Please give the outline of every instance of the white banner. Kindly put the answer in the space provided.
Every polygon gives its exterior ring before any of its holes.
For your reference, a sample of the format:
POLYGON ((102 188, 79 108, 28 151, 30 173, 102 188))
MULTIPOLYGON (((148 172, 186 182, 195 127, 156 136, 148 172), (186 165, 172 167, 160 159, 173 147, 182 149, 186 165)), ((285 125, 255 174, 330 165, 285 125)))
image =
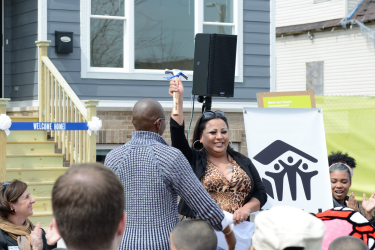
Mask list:
POLYGON ((276 205, 283 205, 297 207, 311 213, 317 213, 332 208, 333 204, 330 183, 328 162, 322 111, 319 109, 288 109, 254 108, 244 108, 244 118, 248 151, 248 155, 257 169, 268 194, 268 200, 263 209, 268 209, 276 205))

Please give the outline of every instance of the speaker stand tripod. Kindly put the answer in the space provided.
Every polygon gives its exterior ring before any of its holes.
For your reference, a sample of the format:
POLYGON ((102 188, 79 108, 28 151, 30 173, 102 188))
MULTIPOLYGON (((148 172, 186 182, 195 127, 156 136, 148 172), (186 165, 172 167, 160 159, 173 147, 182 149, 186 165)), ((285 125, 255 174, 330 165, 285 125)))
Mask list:
POLYGON ((211 111, 212 103, 212 97, 210 96, 198 96, 197 101, 201 103, 203 103, 202 108, 202 113, 206 111, 211 111))

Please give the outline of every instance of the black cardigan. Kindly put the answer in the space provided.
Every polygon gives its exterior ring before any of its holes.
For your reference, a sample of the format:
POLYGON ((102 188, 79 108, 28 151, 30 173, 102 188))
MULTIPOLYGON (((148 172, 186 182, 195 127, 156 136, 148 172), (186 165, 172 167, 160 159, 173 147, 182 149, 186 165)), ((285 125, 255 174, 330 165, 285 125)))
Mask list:
MULTIPOLYGON (((180 150, 188 160, 194 172, 200 181, 206 170, 206 156, 204 152, 198 151, 194 149, 189 147, 188 142, 185 136, 184 125, 179 125, 175 120, 171 119, 170 124, 170 130, 171 136, 172 146, 180 150)), ((245 201, 246 204, 252 197, 256 198, 261 202, 261 207, 266 203, 267 199, 267 195, 258 172, 254 165, 252 163, 250 159, 243 155, 239 156, 231 154, 230 155, 237 163, 247 174, 251 179, 251 190, 248 196, 245 201)), ((189 217, 196 217, 195 214, 185 202, 185 201, 181 199, 178 208, 179 214, 189 217)))
MULTIPOLYGON (((0 250, 8 250, 8 247, 11 246, 18 246, 18 245, 17 241, 12 238, 11 237, 9 234, 1 229, 0 230, 0 250)), ((43 250, 51 250, 56 248, 57 246, 57 242, 56 244, 52 246, 48 245, 46 239, 45 235, 46 235, 44 230, 42 228, 42 236, 43 246, 43 250)))

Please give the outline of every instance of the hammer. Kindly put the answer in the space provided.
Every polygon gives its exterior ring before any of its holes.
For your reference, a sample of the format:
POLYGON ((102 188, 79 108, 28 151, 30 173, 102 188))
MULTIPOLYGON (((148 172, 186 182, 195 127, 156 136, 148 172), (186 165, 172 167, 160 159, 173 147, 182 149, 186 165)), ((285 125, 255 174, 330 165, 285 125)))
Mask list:
MULTIPOLYGON (((179 94, 178 92, 174 92, 173 95, 173 102, 172 115, 174 116, 178 116, 179 114, 178 105, 179 107, 179 94)), ((172 75, 177 86, 178 86, 178 81, 176 78, 180 76, 180 75, 184 77, 187 81, 188 77, 183 74, 179 69, 172 69, 174 70, 165 69, 165 74, 172 74, 172 75)))

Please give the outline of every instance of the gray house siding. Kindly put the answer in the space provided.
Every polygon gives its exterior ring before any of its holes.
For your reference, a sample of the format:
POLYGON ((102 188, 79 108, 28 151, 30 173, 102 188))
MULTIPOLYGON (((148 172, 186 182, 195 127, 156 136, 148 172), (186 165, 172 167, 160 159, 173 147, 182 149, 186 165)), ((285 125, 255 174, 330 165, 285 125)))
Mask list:
MULTIPOLYGON (((81 72, 80 28, 80 1, 76 0, 50 0, 48 3, 48 24, 47 28, 48 32, 47 37, 51 42, 48 52, 52 61, 79 97, 83 99, 120 100, 133 100, 147 97, 151 97, 163 101, 171 101, 167 92, 168 86, 168 81, 119 80, 97 79, 81 79, 81 72), (54 35, 56 31, 69 31, 74 32, 73 42, 74 52, 70 54, 55 54, 55 40, 54 35)), ((234 98, 217 98, 221 101, 236 101, 243 102, 256 101, 256 92, 262 92, 269 91, 270 83, 270 0, 244 0, 244 8, 243 13, 244 19, 243 23, 244 37, 243 51, 244 55, 244 81, 241 83, 235 83, 235 91, 234 98)), ((185 92, 191 94, 192 82, 185 82, 185 92)), ((37 99, 37 93, 35 90, 33 99, 37 99)), ((190 96, 186 95, 186 101, 190 100, 190 96)))
POLYGON ((11 43, 8 43, 11 39, 11 0, 5 0, 4 3, 4 56, 4 73, 3 71, 4 77, 4 95, 5 99, 10 97, 11 75, 11 43), (5 40, 9 40, 7 44, 5 40))
POLYGON ((7 26, 10 26, 10 31, 6 30, 5 39, 9 39, 9 44, 5 46, 5 63, 6 71, 4 76, 5 84, 5 97, 10 97, 13 101, 37 99, 37 88, 38 76, 37 59, 38 57, 35 42, 38 38, 38 0, 7 0, 5 3, 5 19, 7 19, 7 26), (15 92, 15 86, 19 86, 19 91, 15 92))

